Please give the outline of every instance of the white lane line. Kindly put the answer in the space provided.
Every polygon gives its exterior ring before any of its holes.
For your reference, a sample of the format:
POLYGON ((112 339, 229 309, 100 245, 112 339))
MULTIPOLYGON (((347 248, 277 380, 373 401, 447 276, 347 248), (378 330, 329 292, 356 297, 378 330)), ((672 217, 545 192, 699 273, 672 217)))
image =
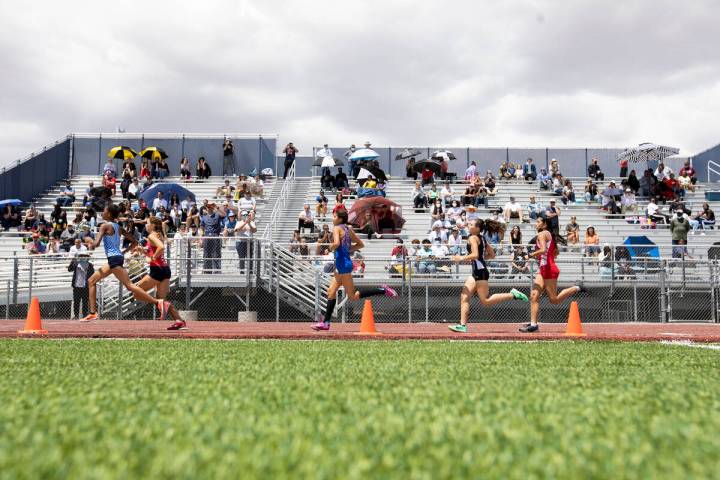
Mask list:
POLYGON ((677 341, 660 341, 661 344, 669 345, 682 346, 696 348, 708 349, 713 350, 720 350, 720 345, 716 344, 710 344, 694 343, 690 341, 686 340, 679 340, 677 341))

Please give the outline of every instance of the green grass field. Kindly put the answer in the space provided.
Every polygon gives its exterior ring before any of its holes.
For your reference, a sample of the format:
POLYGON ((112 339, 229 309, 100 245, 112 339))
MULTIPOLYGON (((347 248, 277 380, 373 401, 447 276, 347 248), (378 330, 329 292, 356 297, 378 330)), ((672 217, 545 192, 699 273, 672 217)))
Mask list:
POLYGON ((720 466, 720 351, 654 344, 569 342, 543 343, 259 341, 42 341, 0 340, 0 479, 96 478, 482 478, 717 478, 720 466))

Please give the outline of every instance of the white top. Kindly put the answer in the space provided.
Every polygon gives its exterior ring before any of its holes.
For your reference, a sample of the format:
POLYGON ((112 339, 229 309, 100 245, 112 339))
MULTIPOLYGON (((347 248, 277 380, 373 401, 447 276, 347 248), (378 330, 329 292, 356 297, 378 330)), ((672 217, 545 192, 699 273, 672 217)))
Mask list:
POLYGON ((650 215, 654 215, 658 212, 659 208, 658 205, 652 202, 649 202, 647 206, 647 214, 650 215))
POLYGON ((438 238, 443 242, 447 242, 447 232, 442 230, 439 232, 431 231, 429 235, 428 236, 428 240, 432 243, 436 242, 435 241, 437 237, 438 238))
POLYGON ((69 250, 69 255, 72 256, 76 256, 80 253, 86 253, 87 251, 87 247, 83 244, 82 243, 79 249, 74 245, 71 246, 69 250))
POLYGON ((435 257, 443 257, 448 255, 449 253, 448 249, 445 245, 441 244, 436 244, 431 247, 432 253, 435 257))
POLYGON ((443 187, 441 190, 441 197, 445 197, 450 196, 451 198, 454 194, 454 191, 450 185, 450 187, 444 186, 443 187))
POLYGON ((522 209, 521 205, 516 201, 514 202, 507 202, 504 207, 504 210, 509 210, 512 212, 517 212, 519 213, 522 209))
POLYGON ((303 218, 307 221, 313 221, 314 217, 311 209, 305 210, 304 208, 303 211, 299 214, 299 218, 303 218))
POLYGON ((243 238, 252 238, 253 234, 253 230, 256 230, 256 225, 254 221, 250 220, 243 221, 242 219, 238 219, 236 226, 234 230, 237 236, 243 238))
POLYGON ((163 207, 167 208, 168 204, 166 199, 155 198, 152 204, 152 208, 153 210, 157 210, 161 207, 163 207))
POLYGON ((238 205, 241 211, 242 210, 254 210, 255 208, 256 202, 254 198, 247 198, 243 197, 238 201, 238 205))

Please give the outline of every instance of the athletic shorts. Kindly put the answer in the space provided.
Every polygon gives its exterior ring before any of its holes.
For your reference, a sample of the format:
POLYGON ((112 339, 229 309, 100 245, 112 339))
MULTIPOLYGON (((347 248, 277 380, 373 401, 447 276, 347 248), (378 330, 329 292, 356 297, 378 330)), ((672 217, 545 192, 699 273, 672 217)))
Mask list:
POLYGON ((353 264, 351 259, 346 258, 344 259, 336 259, 335 264, 336 269, 336 273, 341 274, 348 274, 352 273, 353 269, 353 264))
POLYGON ((124 256, 118 255, 120 256, 112 256, 107 258, 109 268, 112 269, 117 267, 121 267, 122 268, 124 264, 124 256))
POLYGON ((549 264, 548 265, 544 265, 540 267, 540 274, 543 279, 549 279, 553 280, 558 279, 560 272, 556 264, 549 264))
POLYGON ((171 271, 169 266, 155 266, 151 265, 149 269, 149 276, 154 280, 158 282, 162 282, 163 281, 171 278, 171 271))
POLYGON ((483 268, 485 269, 481 269, 473 270, 472 274, 473 278, 477 281, 488 281, 490 277, 490 273, 487 268, 483 268))

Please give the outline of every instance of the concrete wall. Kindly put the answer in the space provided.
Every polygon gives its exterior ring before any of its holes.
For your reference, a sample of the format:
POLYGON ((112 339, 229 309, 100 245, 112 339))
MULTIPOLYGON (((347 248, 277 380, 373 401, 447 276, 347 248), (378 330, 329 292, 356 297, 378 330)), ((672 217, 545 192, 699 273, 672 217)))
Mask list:
POLYGON ((3 169, 0 173, 0 199, 6 199, 17 198, 23 201, 28 202, 48 189, 62 179, 67 177, 70 151, 70 139, 65 139, 31 156, 26 160, 10 168, 3 169))

